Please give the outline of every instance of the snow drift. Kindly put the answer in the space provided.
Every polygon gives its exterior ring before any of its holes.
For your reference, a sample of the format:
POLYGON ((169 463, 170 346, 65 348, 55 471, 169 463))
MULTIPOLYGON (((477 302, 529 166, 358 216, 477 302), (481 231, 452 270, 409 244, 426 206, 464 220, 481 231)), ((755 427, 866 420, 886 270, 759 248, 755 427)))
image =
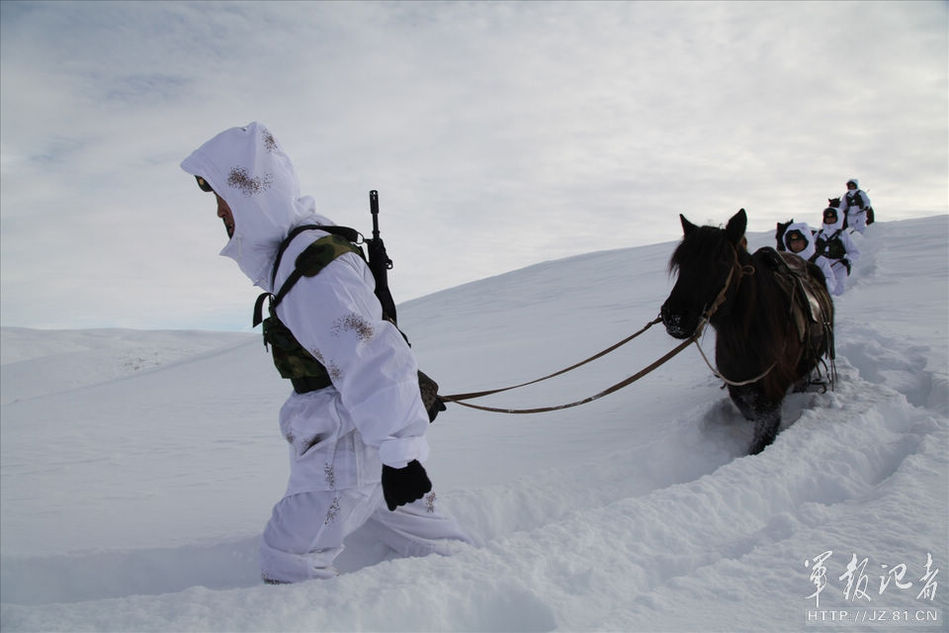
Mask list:
MULTIPOLYGON (((358 532, 348 540, 337 579, 276 588, 259 583, 255 541, 286 484, 285 450, 275 418, 288 387, 276 376, 256 333, 2 330, 2 371, 0 559, 3 630, 188 631, 406 630, 417 631, 789 631, 847 623, 852 630, 944 629, 948 593, 942 584, 949 559, 949 218, 942 216, 873 225, 859 241, 864 255, 837 306, 838 387, 834 392, 789 395, 777 441, 758 456, 743 455, 752 433, 696 351, 691 349, 625 390, 579 408, 539 415, 505 416, 448 406, 431 428, 432 457, 427 465, 443 507, 468 527, 477 544, 448 557, 401 559, 358 532)), ((554 260, 400 305, 400 320, 424 368, 448 394, 521 382, 574 363, 631 333, 655 317, 673 282, 666 269, 673 243, 554 260)), ((517 407, 558 404, 588 396, 631 374, 672 348, 675 342, 657 326, 620 351, 560 378, 485 400, 492 405, 517 407)), ((769 234, 749 234, 751 248, 774 244, 769 234)), ((714 333, 708 332, 702 346, 711 352, 714 333)))

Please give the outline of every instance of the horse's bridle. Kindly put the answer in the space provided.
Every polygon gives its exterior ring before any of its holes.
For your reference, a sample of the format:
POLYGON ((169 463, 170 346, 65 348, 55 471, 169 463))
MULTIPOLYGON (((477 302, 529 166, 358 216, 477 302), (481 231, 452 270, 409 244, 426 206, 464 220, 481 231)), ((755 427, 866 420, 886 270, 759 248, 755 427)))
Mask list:
POLYGON ((701 347, 699 339, 706 324, 725 301, 735 275, 735 270, 739 271, 737 277, 740 281, 743 276, 755 274, 755 269, 753 265, 741 265, 737 248, 731 244, 734 260, 722 288, 714 300, 704 312, 700 319, 697 327, 690 340, 694 341, 702 357, 708 366, 716 376, 727 384, 733 386, 745 386, 759 381, 772 371, 777 364, 777 359, 762 373, 754 378, 742 381, 733 381, 727 378, 711 364, 701 347))
POLYGON ((708 323, 712 317, 723 304, 732 285, 736 269, 738 272, 738 279, 746 275, 750 275, 754 274, 755 270, 753 266, 742 266, 739 259, 738 250, 734 245, 729 244, 732 250, 733 257, 733 261, 725 280, 723 286, 712 302, 703 312, 693 337, 697 339, 704 325, 708 323))

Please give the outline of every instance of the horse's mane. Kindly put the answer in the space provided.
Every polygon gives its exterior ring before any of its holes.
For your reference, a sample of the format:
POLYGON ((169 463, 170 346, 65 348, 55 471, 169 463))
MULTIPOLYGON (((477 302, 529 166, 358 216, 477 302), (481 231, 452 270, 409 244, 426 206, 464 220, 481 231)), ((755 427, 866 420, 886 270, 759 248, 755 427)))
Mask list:
POLYGON ((729 244, 724 230, 718 227, 708 226, 698 227, 682 240, 673 253, 669 265, 670 272, 674 273, 680 269, 683 264, 695 261, 708 261, 717 257, 724 246, 729 244))

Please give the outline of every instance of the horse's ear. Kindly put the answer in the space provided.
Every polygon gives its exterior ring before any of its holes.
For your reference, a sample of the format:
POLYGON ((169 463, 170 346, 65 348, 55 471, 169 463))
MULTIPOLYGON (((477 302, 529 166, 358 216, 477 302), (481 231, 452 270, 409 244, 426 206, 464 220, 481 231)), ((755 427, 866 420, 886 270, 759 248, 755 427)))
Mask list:
POLYGON ((741 209, 738 213, 733 216, 728 222, 726 226, 726 235, 733 244, 738 245, 745 232, 747 224, 747 218, 745 210, 741 209))
POLYGON ((684 215, 680 214, 680 219, 683 230, 684 236, 687 236, 698 228, 698 227, 687 220, 684 215))

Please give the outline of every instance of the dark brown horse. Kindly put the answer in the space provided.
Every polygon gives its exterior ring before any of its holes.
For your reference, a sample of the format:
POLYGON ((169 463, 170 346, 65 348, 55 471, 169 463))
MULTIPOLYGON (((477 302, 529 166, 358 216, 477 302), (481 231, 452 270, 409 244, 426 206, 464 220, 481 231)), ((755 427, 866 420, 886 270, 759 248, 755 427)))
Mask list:
POLYGON ((668 334, 680 339, 692 338, 707 321, 716 331, 715 360, 718 374, 728 385, 730 397, 745 418, 755 423, 754 438, 749 452, 754 455, 773 442, 781 422, 781 405, 790 388, 805 386, 824 356, 833 357, 833 305, 820 269, 796 256, 765 247, 749 255, 744 234, 748 221, 743 208, 729 220, 725 229, 708 226, 698 227, 680 215, 684 237, 672 256, 670 268, 678 273, 676 284, 660 311, 668 334))

